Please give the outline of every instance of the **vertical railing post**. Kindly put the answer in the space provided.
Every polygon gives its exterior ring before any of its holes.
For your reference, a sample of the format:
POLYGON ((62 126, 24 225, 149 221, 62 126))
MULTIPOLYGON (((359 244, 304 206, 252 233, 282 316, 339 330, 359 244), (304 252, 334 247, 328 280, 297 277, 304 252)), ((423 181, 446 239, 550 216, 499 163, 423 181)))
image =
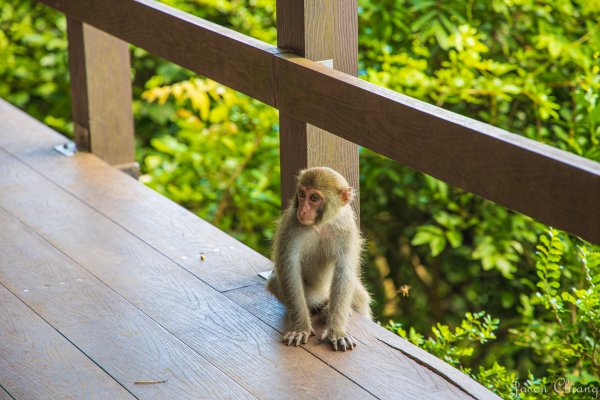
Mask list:
MULTIPOLYGON (((357 13, 357 0, 277 0, 277 23, 278 47, 291 50, 298 54, 314 61, 322 61, 327 65, 329 60, 333 60, 333 68, 355 76, 357 75, 358 18, 357 13)), ((280 113, 280 139, 281 161, 282 207, 286 207, 288 201, 294 193, 294 178, 300 169, 315 166, 328 166, 335 169, 344 175, 352 186, 358 190, 359 180, 358 146, 353 143, 296 119, 284 113, 280 113)), ((359 205, 358 199, 353 205, 358 215, 359 205)))
POLYGON ((75 141, 79 150, 91 152, 108 162, 134 175, 139 171, 135 162, 135 147, 132 108, 132 99, 130 57, 127 43, 89 25, 67 17, 67 28, 69 48, 69 61, 71 84, 72 112, 75 141))

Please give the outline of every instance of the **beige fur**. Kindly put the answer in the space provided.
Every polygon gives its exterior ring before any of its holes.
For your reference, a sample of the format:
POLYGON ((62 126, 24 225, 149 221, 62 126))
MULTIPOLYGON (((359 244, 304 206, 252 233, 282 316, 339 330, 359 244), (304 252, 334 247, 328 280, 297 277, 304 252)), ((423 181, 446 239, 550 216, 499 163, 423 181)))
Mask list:
POLYGON ((344 196, 349 194, 351 199, 352 193, 347 181, 338 173, 328 168, 320 167, 302 171, 298 178, 298 187, 311 187, 325 194, 325 206, 322 220, 318 224, 309 226, 299 223, 296 212, 298 205, 296 198, 292 199, 279 221, 273 247, 274 272, 267 282, 267 289, 286 305, 290 326, 283 338, 287 345, 305 343, 313 332, 310 320, 310 310, 321 310, 321 316, 327 326, 321 339, 332 344, 334 349, 351 349, 356 346, 356 340, 346 332, 348 319, 352 309, 370 318, 370 296, 361 281, 360 260, 363 241, 356 223, 356 219, 348 200, 344 201, 344 196))

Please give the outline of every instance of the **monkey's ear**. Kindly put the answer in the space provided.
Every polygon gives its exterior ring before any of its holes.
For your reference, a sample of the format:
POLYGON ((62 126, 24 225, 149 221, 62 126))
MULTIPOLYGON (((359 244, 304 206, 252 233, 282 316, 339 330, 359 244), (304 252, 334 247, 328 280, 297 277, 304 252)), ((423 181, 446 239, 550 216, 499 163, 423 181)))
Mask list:
POLYGON ((352 187, 348 187, 341 190, 341 194, 340 197, 343 204, 344 205, 346 205, 351 202, 354 197, 354 192, 352 187))
POLYGON ((295 177, 296 183, 298 183, 300 179, 301 176, 305 173, 307 169, 303 169, 299 171, 295 177))

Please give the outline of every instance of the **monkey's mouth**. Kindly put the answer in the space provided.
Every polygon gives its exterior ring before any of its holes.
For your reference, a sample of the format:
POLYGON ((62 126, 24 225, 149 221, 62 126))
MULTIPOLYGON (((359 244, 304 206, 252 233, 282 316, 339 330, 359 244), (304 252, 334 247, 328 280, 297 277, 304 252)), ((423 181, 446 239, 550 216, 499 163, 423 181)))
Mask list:
POLYGON ((301 224, 307 226, 313 225, 315 222, 315 220, 313 219, 304 219, 298 218, 298 220, 300 223, 301 224))

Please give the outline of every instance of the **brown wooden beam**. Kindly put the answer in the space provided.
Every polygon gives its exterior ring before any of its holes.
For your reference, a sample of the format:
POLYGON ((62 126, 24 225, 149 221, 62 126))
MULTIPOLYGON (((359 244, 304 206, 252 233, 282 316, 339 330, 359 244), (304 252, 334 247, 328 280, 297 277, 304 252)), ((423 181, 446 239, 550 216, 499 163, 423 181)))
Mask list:
POLYGON ((300 57, 288 54, 280 56, 277 65, 277 89, 278 107, 295 118, 304 120, 415 169, 537 219, 541 222, 576 234, 595 243, 600 243, 600 164, 578 156, 434 106, 327 68, 300 57))
POLYGON ((135 147, 132 108, 131 75, 128 44, 94 27, 68 17, 67 28, 69 43, 69 58, 71 81, 72 115, 74 124, 74 136, 79 150, 90 151, 111 164, 130 164, 135 162, 135 147))
MULTIPOLYGON (((357 71, 357 46, 358 40, 356 0, 339 0, 277 0, 277 10, 278 46, 292 51, 314 61, 333 60, 333 67, 355 75, 357 71)), ((301 119, 297 119, 282 111, 280 115, 281 184, 282 208, 286 208, 288 200, 294 195, 295 177, 301 169, 317 166, 328 166, 342 173, 354 188, 359 189, 359 166, 357 145, 317 127, 306 123, 301 119)), ((358 197, 352 205, 359 216, 359 202, 358 197)))
POLYGON ((281 52, 276 47, 199 18, 152 0, 38 0, 64 13, 72 19, 87 23, 127 42, 145 49, 151 53, 210 78, 270 105, 274 105, 272 81, 272 53, 281 52))

